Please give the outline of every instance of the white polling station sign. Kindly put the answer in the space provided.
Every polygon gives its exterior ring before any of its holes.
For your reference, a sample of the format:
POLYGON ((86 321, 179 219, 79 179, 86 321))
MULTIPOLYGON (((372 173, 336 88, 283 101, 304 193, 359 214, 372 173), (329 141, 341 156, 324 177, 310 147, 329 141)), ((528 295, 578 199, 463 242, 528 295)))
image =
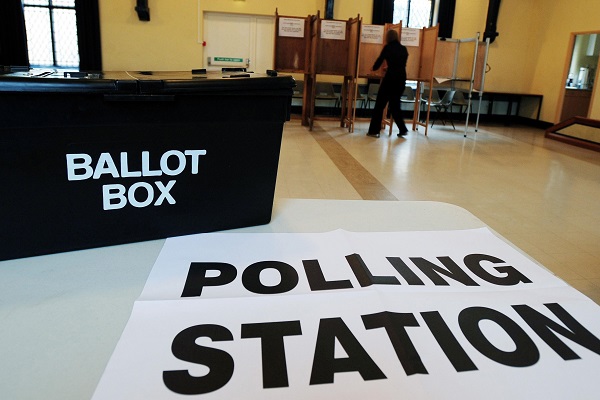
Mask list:
POLYGON ((313 234, 272 234, 216 233, 167 239, 94 395, 94 399, 180 399, 187 398, 228 399, 236 398, 289 399, 361 398, 396 399, 401 394, 413 399, 434 398, 492 399, 559 398, 585 398, 597 394, 600 384, 596 377, 600 362, 600 307, 484 228, 472 230, 435 232, 354 233, 343 231, 313 234))

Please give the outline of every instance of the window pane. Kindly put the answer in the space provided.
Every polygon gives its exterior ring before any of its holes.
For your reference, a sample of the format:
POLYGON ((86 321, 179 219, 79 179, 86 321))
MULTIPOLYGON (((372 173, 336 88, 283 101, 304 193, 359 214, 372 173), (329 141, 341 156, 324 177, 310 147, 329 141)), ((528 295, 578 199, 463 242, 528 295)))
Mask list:
POLYGON ((29 59, 31 65, 42 66, 53 66, 53 61, 51 35, 50 26, 49 12, 47 8, 25 7, 24 12, 26 24, 27 36, 27 40, 29 59))
POLYGON ((406 26, 408 17, 408 6, 409 0, 394 0, 393 19, 393 23, 396 24, 402 22, 404 27, 406 26))
POLYGON ((430 25, 430 20, 431 8, 432 4, 431 0, 411 0, 410 13, 409 19, 410 23, 410 27, 418 28, 429 27, 430 25))
POLYGON ((79 65, 78 47, 78 43, 76 21, 76 15, 75 10, 63 9, 55 9, 53 12, 53 25, 55 41, 56 61, 56 66, 65 66, 70 67, 79 65))
POLYGON ((52 5, 54 6, 67 7, 74 8, 75 6, 75 0, 52 0, 52 5))
POLYGON ((430 19, 432 7, 432 0, 395 0, 394 4, 393 23, 398 23, 401 21, 404 27, 419 28, 430 27, 430 19))

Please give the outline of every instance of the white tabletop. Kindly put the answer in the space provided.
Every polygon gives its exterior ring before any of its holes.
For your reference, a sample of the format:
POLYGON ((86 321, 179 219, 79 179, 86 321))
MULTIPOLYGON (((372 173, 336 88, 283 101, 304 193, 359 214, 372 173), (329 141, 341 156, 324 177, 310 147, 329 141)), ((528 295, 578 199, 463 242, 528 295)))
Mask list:
MULTIPOLYGON (((0 397, 7 399, 81 399, 90 398, 129 318, 134 302, 139 296, 155 260, 164 244, 164 239, 145 242, 0 262, 0 397)), ((238 232, 324 232, 340 228, 351 231, 383 231, 448 230, 480 228, 486 225, 467 211, 457 206, 438 202, 334 200, 312 200, 286 199, 275 201, 272 223, 265 225, 234 230, 238 232)))

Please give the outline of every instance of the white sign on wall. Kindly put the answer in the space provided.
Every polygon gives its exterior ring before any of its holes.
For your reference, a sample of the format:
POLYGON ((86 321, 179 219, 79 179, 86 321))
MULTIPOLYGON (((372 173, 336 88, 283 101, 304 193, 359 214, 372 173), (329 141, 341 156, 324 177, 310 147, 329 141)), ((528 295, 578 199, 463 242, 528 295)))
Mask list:
POLYGON ((418 47, 420 43, 420 38, 421 30, 416 28, 402 28, 401 35, 401 43, 405 46, 418 47))
POLYGON ((280 17, 279 20, 279 30, 278 35, 282 37, 294 37, 303 38, 304 36, 305 21, 303 19, 280 17))
POLYGON ((378 25, 363 25, 361 35, 361 42, 364 43, 383 44, 384 38, 384 26, 378 25))
POLYGON ((346 36, 345 37, 346 31, 346 22, 342 21, 326 20, 321 21, 321 36, 320 34, 321 39, 345 40, 346 36))
POLYGON ((314 234, 254 234, 215 233, 167 239, 95 393, 93 399, 187 399, 192 397, 206 399, 332 399, 397 399, 399 394, 412 399, 460 398, 465 399, 530 399, 534 392, 536 398, 594 398, 600 388, 596 374, 600 366, 600 307, 485 229, 437 232, 353 233, 342 231, 314 234))

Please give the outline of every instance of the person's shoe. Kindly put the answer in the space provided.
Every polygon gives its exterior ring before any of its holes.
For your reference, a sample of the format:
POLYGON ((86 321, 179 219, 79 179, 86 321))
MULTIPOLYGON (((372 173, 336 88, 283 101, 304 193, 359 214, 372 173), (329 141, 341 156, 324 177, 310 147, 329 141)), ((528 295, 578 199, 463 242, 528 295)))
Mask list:
POLYGON ((407 135, 408 131, 409 130, 403 130, 405 131, 401 131, 396 135, 399 137, 401 137, 407 135))
POLYGON ((380 133, 369 133, 371 132, 367 133, 367 136, 378 138, 380 137, 380 133))

